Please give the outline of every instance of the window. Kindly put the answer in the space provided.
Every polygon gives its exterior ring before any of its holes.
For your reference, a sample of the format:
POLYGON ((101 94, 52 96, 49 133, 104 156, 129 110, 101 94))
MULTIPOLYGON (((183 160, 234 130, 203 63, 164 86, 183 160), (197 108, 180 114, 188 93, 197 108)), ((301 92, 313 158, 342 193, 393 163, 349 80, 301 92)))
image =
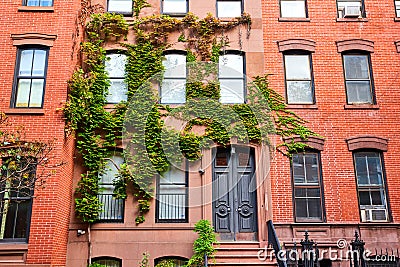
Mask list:
POLYGON ((102 211, 99 215, 99 221, 116 222, 123 222, 124 206, 124 199, 115 199, 114 189, 115 187, 113 183, 118 173, 118 169, 121 164, 124 163, 124 159, 119 154, 115 154, 107 161, 104 173, 100 175, 99 185, 100 191, 98 196, 99 200, 102 205, 102 211))
POLYGON ((308 152, 306 153, 302 153, 294 154, 292 158, 292 169, 294 197, 295 215, 296 221, 317 221, 321 222, 323 218, 322 197, 321 199, 322 192, 320 167, 319 160, 320 162, 319 153, 312 153, 308 152))
POLYGON ((162 0, 162 12, 163 14, 180 15, 185 15, 188 11, 188 0, 162 0))
POLYGON ((105 63, 105 69, 108 74, 110 81, 110 85, 108 89, 108 94, 106 98, 107 103, 113 104, 118 103, 122 101, 127 101, 127 86, 124 79, 125 75, 126 55, 114 53, 107 54, 108 59, 105 63))
POLYGON ((240 0, 217 0, 217 17, 220 18, 227 18, 240 17, 242 14, 243 9, 242 6, 242 1, 240 0))
POLYGON ((187 187, 187 173, 184 169, 173 167, 171 169, 159 177, 157 183, 157 201, 156 222, 187 222, 188 218, 187 213, 188 212, 187 207, 188 196, 187 187))
POLYGON ((3 159, 2 166, 6 169, 2 171, 0 202, 0 217, 1 221, 0 230, 0 241, 22 242, 26 242, 28 238, 32 205, 32 200, 36 169, 36 160, 32 159, 24 159, 20 160, 12 158, 3 159), (22 172, 21 170, 26 170, 22 172))
POLYGON ((400 17, 400 1, 398 1, 396 0, 395 3, 395 5, 396 17, 400 17))
POLYGON ((129 15, 132 14, 133 6, 133 1, 131 0, 108 0, 107 11, 108 12, 118 13, 123 14, 129 15))
POLYGON ((311 55, 309 54, 285 54, 284 57, 285 74, 286 86, 287 104, 314 104, 314 95, 312 74, 311 55))
POLYGON ((43 101, 46 78, 48 55, 48 48, 20 48, 17 53, 17 60, 14 85, 14 92, 12 102, 12 106, 18 108, 39 108, 43 107, 43 101))
POLYGON ((281 13, 281 17, 284 18, 306 18, 307 16, 306 4, 306 0, 281 0, 280 3, 281 13))
POLYGON ((163 257, 161 258, 155 259, 155 266, 162 266, 177 267, 186 266, 186 264, 188 261, 189 260, 181 257, 163 257))
POLYGON ((363 0, 337 0, 338 19, 339 18, 357 18, 361 16, 365 17, 364 7, 363 0))
POLYGON ((367 151, 365 152, 354 152, 354 158, 356 175, 360 210, 361 214, 361 219, 363 222, 374 221, 388 221, 388 213, 386 197, 386 193, 382 168, 382 160, 380 152, 371 152, 367 151))
POLYGON ((53 0, 23 0, 23 6, 39 6, 46 7, 53 6, 53 0))
POLYGON ((165 59, 163 61, 163 65, 165 70, 163 79, 160 90, 160 102, 163 104, 178 104, 185 103, 186 99, 186 55, 183 53, 170 53, 165 55, 165 59))
POLYGON ((120 259, 109 257, 100 257, 102 258, 98 258, 92 259, 92 263, 95 263, 100 264, 106 267, 121 267, 122 265, 122 261, 120 259))
POLYGON ((245 68, 244 61, 244 56, 239 52, 235 53, 233 52, 229 52, 219 57, 219 71, 220 93, 221 98, 220 99, 221 103, 229 104, 244 103, 245 99, 245 76, 244 72, 245 68))
POLYGON ((345 82, 347 98, 347 103, 350 104, 366 103, 373 104, 373 94, 372 79, 371 75, 372 71, 370 65, 370 56, 365 54, 344 54, 343 57, 344 70, 345 78, 345 82))

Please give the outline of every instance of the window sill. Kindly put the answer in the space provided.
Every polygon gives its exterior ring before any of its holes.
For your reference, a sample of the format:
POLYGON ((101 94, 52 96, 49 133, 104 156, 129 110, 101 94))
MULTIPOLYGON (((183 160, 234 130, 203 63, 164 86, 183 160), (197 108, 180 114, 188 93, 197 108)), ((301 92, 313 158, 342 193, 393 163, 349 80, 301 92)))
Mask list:
POLYGON ((188 14, 186 13, 162 13, 162 15, 167 15, 171 17, 175 17, 182 18, 186 16, 188 14))
POLYGON ((2 240, 2 241, 0 244, 0 251, 6 251, 23 250, 28 250, 28 245, 25 241, 24 243, 20 242, 6 241, 2 240))
POLYGON ((339 22, 368 22, 368 19, 366 18, 337 18, 336 21, 339 22))
POLYGON ((7 115, 44 115, 44 109, 42 108, 9 108, 11 109, 7 109, 3 112, 7 115))
POLYGON ((18 6, 18 11, 25 12, 54 12, 54 8, 53 6, 49 7, 37 6, 20 6, 19 8, 18 6))
POLYGON ((281 17, 277 19, 279 20, 277 21, 282 22, 310 22, 310 18, 285 18, 287 17, 283 18, 281 17))
POLYGON ((394 20, 396 22, 400 22, 400 17, 395 17, 394 20))
POLYGON ((318 105, 316 104, 287 104, 287 108, 292 109, 318 109, 318 105))
POLYGON ((379 109, 379 105, 377 104, 345 104, 344 107, 344 109, 375 109, 373 110, 379 109))

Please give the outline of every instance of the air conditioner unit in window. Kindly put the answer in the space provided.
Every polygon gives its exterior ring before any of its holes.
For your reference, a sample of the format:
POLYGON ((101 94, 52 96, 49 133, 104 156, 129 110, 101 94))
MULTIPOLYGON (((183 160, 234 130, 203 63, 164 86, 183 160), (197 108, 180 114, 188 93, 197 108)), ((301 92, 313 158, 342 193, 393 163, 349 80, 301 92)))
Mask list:
POLYGON ((363 209, 365 210, 361 210, 361 221, 364 222, 386 222, 388 221, 388 217, 387 210, 385 209, 363 209))
POLYGON ((361 15, 361 11, 360 6, 345 6, 343 9, 343 17, 360 17, 361 15))

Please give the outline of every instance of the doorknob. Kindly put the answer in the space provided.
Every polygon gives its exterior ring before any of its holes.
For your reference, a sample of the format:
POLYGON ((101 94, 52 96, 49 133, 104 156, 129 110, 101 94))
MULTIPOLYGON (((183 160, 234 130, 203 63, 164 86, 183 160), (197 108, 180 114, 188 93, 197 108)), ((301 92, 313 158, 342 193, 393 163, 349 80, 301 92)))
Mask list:
POLYGON ((237 209, 235 210, 239 212, 243 210, 241 208, 237 208, 239 209, 237 209))
POLYGON ((230 206, 229 208, 228 206, 227 211, 230 212, 231 210, 230 206))

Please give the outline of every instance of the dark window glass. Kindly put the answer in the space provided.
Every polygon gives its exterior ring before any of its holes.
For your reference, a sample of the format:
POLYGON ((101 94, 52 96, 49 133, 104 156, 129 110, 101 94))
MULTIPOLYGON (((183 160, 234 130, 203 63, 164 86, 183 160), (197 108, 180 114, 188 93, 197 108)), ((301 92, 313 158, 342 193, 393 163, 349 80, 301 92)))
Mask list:
POLYGON ((102 210, 99 215, 99 220, 109 222, 122 222, 124 213, 124 199, 116 199, 114 192, 114 181, 118 173, 119 166, 124 163, 124 159, 119 155, 113 155, 107 162, 105 168, 105 172, 100 175, 100 179, 99 184, 100 192, 98 195, 99 200, 102 205, 102 210))
POLYGON ((227 18, 240 17, 242 13, 242 1, 240 0, 217 0, 217 17, 220 18, 227 18))
POLYGON ((118 103, 122 101, 127 101, 127 86, 125 82, 125 75, 126 55, 113 53, 107 55, 107 59, 105 63, 105 69, 108 74, 110 81, 110 85, 108 89, 108 94, 106 98, 107 103, 118 103))
POLYGON ((27 241, 30 222, 31 210, 36 168, 36 160, 27 158, 22 159, 4 158, 3 161, 4 170, 2 172, 2 176, 0 200, 0 207, 1 211, 0 216, 1 223, 0 228, 0 240, 13 242, 18 241, 27 241))
POLYGON ((165 55, 165 59, 163 60, 163 64, 165 71, 163 80, 161 85, 160 94, 160 102, 163 104, 181 104, 186 102, 186 54, 175 54, 171 53, 165 55))
POLYGON ((294 188, 294 193, 295 215, 297 221, 322 221, 323 217, 322 216, 321 179, 319 161, 319 155, 316 153, 299 153, 292 156, 292 172, 294 188))
POLYGON ((157 186, 157 222, 187 222, 187 181, 186 172, 184 168, 171 167, 171 169, 165 173, 159 176, 157 186))
POLYGON ((245 81, 244 77, 245 73, 244 56, 238 53, 227 53, 220 56, 219 59, 219 71, 220 93, 220 102, 227 104, 237 104, 244 103, 245 99, 245 81))
POLYGON ((107 11, 108 12, 113 13, 128 14, 132 14, 133 6, 133 1, 131 0, 108 0, 107 11))
POLYGON ((386 221, 388 220, 388 213, 386 199, 386 195, 381 160, 381 154, 378 152, 354 152, 354 158, 356 173, 359 202, 361 213, 361 217, 362 221, 374 221, 374 218, 379 218, 379 220, 386 221))
POLYGON ((46 7, 53 6, 53 0, 23 0, 23 5, 26 6, 41 6, 46 7))
POLYGON ((280 3, 281 13, 281 17, 284 18, 305 18, 307 17, 306 6, 306 0, 281 0, 280 3))
POLYGON ((18 49, 17 62, 16 70, 14 87, 13 106, 17 108, 39 108, 43 106, 43 99, 46 80, 48 49, 34 48, 24 48, 22 49, 18 49))
POLYGON ((369 55, 354 54, 348 55, 343 55, 345 78, 346 89, 347 97, 347 102, 350 104, 367 103, 373 104, 372 83, 371 74, 371 70, 369 62, 369 55))
POLYGON ((363 16, 365 12, 363 12, 364 6, 363 1, 361 0, 337 0, 337 4, 338 16, 340 18, 355 18, 363 16))
POLYGON ((162 13, 166 14, 179 15, 183 15, 187 13, 188 5, 188 0, 162 0, 162 13))
POLYGON ((186 264, 188 261, 188 260, 183 258, 169 257, 164 257, 156 259, 155 260, 155 265, 159 264, 161 266, 177 267, 186 266, 186 264))
POLYGON ((100 258, 94 259, 93 258, 92 263, 95 263, 103 265, 106 267, 121 267, 122 265, 122 261, 120 259, 112 258, 102 257, 104 258, 100 258))

